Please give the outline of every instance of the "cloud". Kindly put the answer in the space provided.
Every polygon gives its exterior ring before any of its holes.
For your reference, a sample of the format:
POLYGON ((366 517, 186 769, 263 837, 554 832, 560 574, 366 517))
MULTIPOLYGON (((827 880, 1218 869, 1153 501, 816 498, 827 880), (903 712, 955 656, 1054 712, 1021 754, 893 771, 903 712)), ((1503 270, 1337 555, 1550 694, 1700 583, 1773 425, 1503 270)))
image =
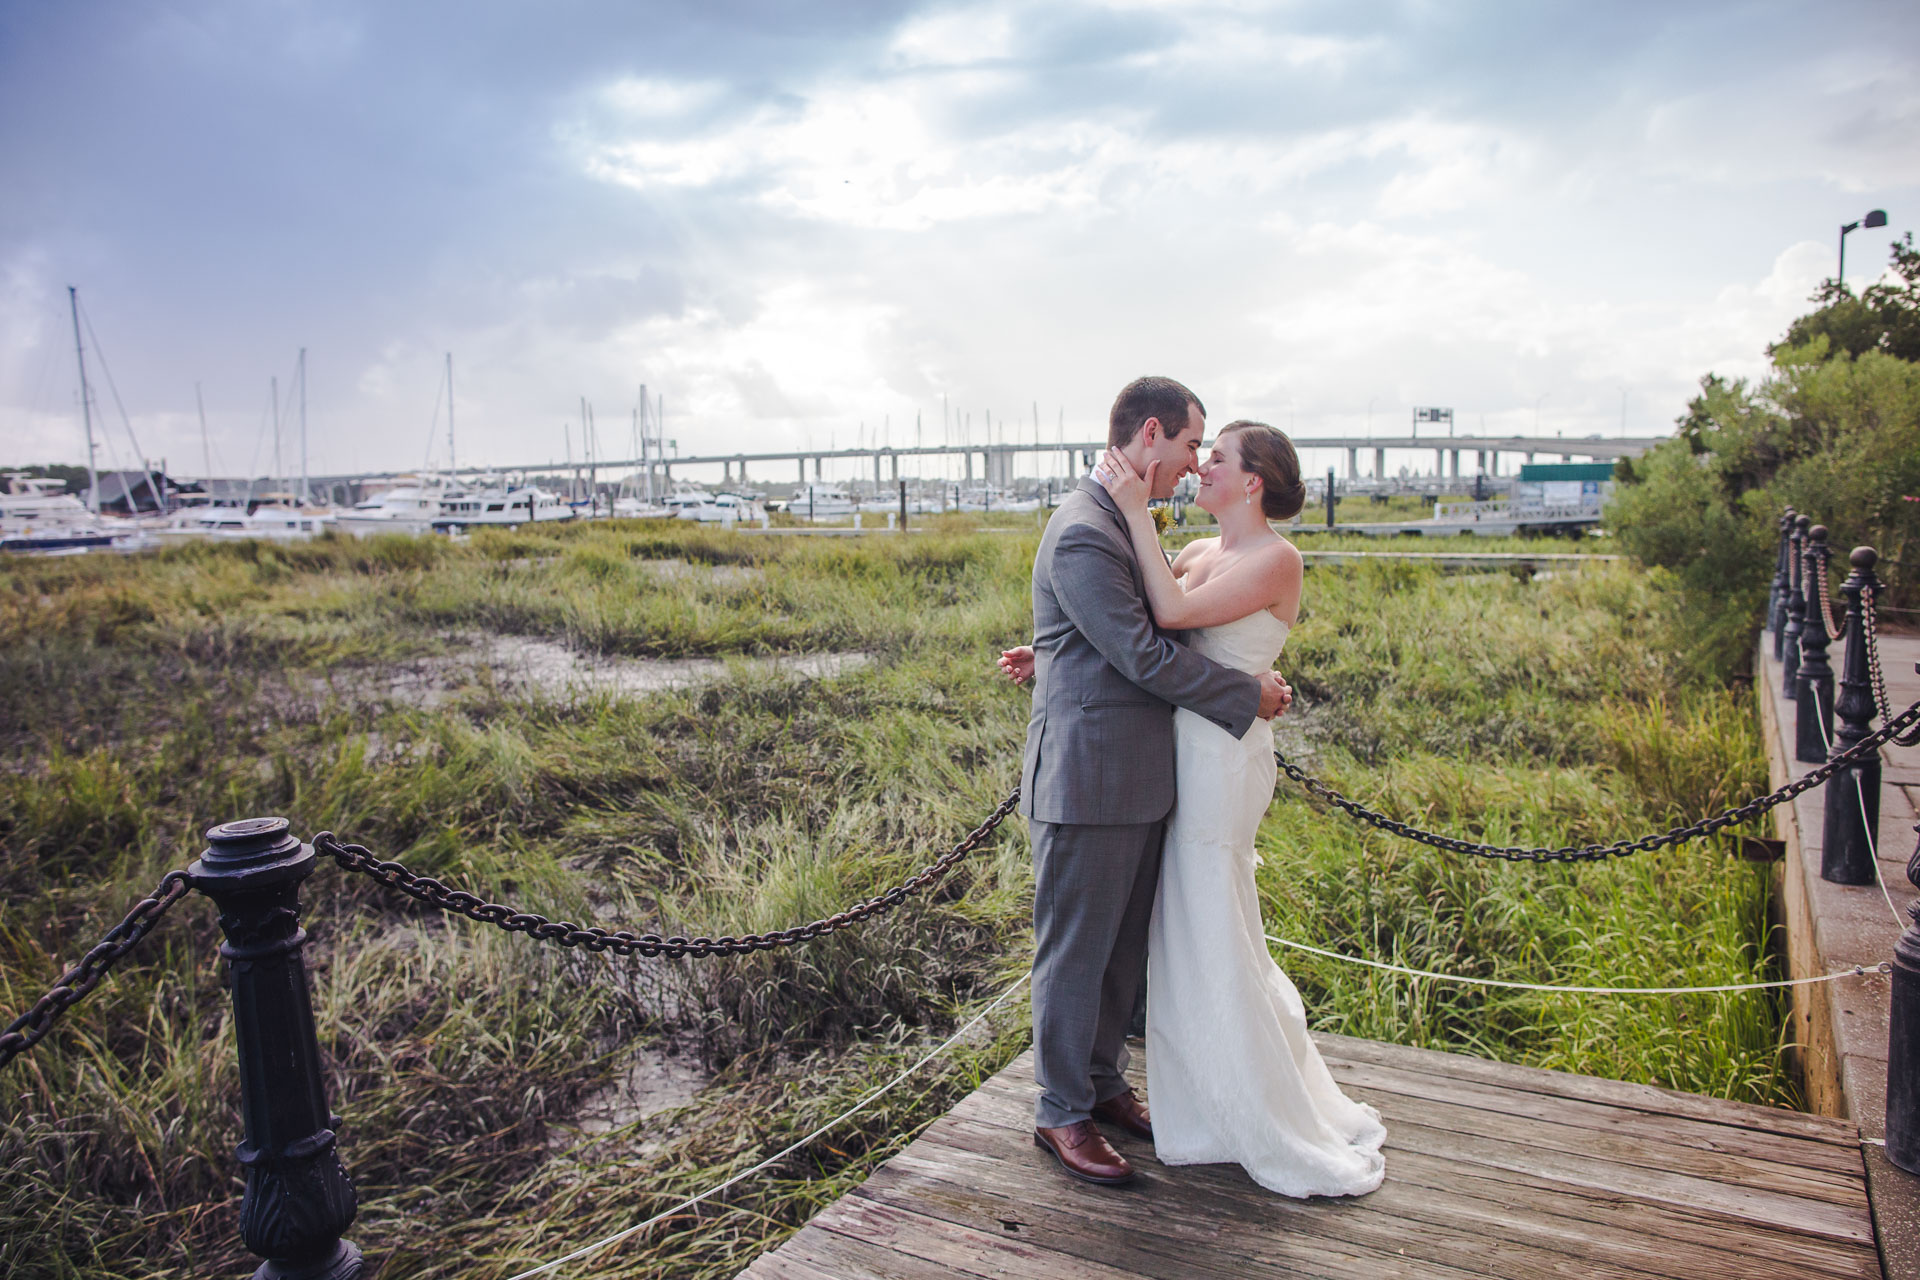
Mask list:
MULTIPOLYGON (((1920 17, 1899 7, 1655 6, 1560 8, 1284 3, 940 3, 617 5, 581 0, 558 15, 494 3, 449 8, 192 0, 176 7, 16 8, 0 16, 0 140, 19 175, 0 217, 0 455, 77 453, 63 286, 82 286, 144 447, 176 458, 200 452, 193 385, 204 384, 214 450, 232 466, 261 452, 267 383, 307 347, 316 466, 418 465, 448 353, 454 352, 462 457, 509 462, 563 455, 587 397, 606 438, 620 438, 640 382, 667 396, 670 429, 739 449, 790 447, 958 411, 1031 433, 1032 419, 1096 429, 1114 387, 1150 368, 1190 378, 1215 408, 1318 429, 1400 420, 1411 403, 1453 403, 1465 422, 1617 430, 1623 389, 1635 427, 1664 426, 1705 371, 1752 372, 1826 267, 1831 227, 1868 209, 1919 210, 1920 17)), ((1862 272, 1885 255, 1886 232, 1850 244, 1862 272)))

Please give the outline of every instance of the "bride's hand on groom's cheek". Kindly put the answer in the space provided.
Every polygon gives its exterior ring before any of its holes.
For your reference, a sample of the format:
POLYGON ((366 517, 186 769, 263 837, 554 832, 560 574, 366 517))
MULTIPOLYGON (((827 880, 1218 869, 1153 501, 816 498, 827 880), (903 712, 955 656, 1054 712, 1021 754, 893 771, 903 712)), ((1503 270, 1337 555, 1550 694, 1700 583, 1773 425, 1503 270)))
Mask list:
POLYGON ((1150 463, 1144 476, 1134 471, 1131 463, 1120 450, 1110 447, 1095 470, 1095 478, 1109 493, 1116 505, 1124 511, 1137 507, 1144 510, 1151 495, 1152 482, 1160 465, 1158 461, 1150 463))

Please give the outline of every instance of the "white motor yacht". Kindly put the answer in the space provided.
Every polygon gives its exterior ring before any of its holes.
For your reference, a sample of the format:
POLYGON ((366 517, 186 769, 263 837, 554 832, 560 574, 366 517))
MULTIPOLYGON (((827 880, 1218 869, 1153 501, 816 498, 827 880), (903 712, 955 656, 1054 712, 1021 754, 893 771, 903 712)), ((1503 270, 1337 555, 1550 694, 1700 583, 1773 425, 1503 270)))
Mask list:
POLYGON ((678 514, 677 510, 661 503, 649 502, 637 496, 616 497, 612 505, 612 514, 617 518, 651 519, 672 518, 678 514))
POLYGON ((441 501, 441 511, 432 519, 432 529, 442 532, 462 532, 478 527, 501 527, 514 529, 529 523, 549 523, 574 519, 576 514, 571 506, 559 496, 533 486, 501 486, 449 496, 441 501))
POLYGON ((760 504, 748 498, 729 493, 719 493, 704 503, 682 506, 678 513, 678 518, 709 523, 739 523, 747 521, 759 521, 765 513, 760 504))
POLYGON ((251 511, 238 507, 200 507, 176 512, 162 525, 148 529, 149 533, 165 541, 206 539, 223 540, 261 539, 271 541, 306 541, 326 530, 334 517, 327 509, 264 504, 251 511))
POLYGON ((808 483, 796 491, 786 508, 789 513, 805 519, 839 519, 855 515, 860 507, 842 487, 808 483))
POLYGON ((688 508, 696 509, 703 505, 711 504, 715 496, 711 492, 696 486, 682 484, 677 486, 661 499, 661 503, 673 516, 677 517, 688 508))
POLYGON ((996 486, 977 486, 960 490, 957 509, 964 512, 980 512, 991 511, 1024 512, 1037 511, 1041 505, 1040 499, 1017 499, 996 486))
POLYGON ((71 551, 110 546, 117 535, 75 497, 64 492, 64 482, 50 477, 33 477, 15 471, 0 477, 0 551, 71 551))
POLYGON ((384 532, 421 533, 430 531, 441 512, 443 502, 460 495, 440 481, 420 481, 410 478, 334 516, 333 524, 341 531, 366 536, 384 532))

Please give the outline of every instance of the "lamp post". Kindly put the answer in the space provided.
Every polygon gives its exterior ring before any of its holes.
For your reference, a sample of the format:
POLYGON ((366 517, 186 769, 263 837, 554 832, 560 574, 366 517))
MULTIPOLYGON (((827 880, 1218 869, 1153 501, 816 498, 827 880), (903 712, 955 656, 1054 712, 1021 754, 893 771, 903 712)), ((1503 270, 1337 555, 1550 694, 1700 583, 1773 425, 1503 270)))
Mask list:
POLYGON ((1863 226, 1870 229, 1887 226, 1887 216, 1884 210, 1871 210, 1861 221, 1844 224, 1839 229, 1839 253, 1837 283, 1844 286, 1845 238, 1847 234, 1863 226))

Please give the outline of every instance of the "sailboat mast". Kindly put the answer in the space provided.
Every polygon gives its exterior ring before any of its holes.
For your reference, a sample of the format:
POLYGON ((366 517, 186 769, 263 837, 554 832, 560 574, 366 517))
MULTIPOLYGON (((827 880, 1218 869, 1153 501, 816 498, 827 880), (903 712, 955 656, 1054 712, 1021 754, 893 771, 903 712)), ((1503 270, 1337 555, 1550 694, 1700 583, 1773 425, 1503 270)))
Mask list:
POLYGON ((449 455, 449 474, 457 479, 457 461, 455 453, 453 378, 452 354, 448 352, 446 356, 446 370, 449 426, 448 427, 449 455))
POLYGON ((99 515, 98 479, 95 464, 96 446, 91 428, 90 407, 90 396, 84 359, 84 351, 77 309, 77 287, 69 286, 69 292, 80 380, 80 389, 87 454, 87 466, 89 481, 89 508, 93 515, 99 515))
POLYGON ((645 501, 650 505, 654 500, 653 480, 653 467, 650 459, 648 413, 649 406, 646 386, 643 382, 639 388, 638 402, 636 411, 640 448, 639 456, 645 485, 645 501))
POLYGON ((591 407, 582 398, 586 416, 583 422, 583 430, 586 434, 584 446, 587 455, 590 517, 597 516, 597 465, 599 454, 596 426, 591 407))
POLYGON ((204 410, 204 402, 201 384, 196 381, 196 397, 203 447, 204 475, 210 483, 212 470, 209 441, 204 410))
POLYGON ((281 447, 280 403, 277 394, 277 374, 270 377, 270 397, 272 404, 272 418, 274 438, 274 472, 273 477, 274 491, 278 492, 284 482, 281 447))
POLYGON ((309 476, 307 443, 306 384, 306 349, 302 347, 299 351, 298 370, 300 389, 300 443, 302 482, 301 493, 301 501, 303 505, 311 503, 311 492, 309 476))

